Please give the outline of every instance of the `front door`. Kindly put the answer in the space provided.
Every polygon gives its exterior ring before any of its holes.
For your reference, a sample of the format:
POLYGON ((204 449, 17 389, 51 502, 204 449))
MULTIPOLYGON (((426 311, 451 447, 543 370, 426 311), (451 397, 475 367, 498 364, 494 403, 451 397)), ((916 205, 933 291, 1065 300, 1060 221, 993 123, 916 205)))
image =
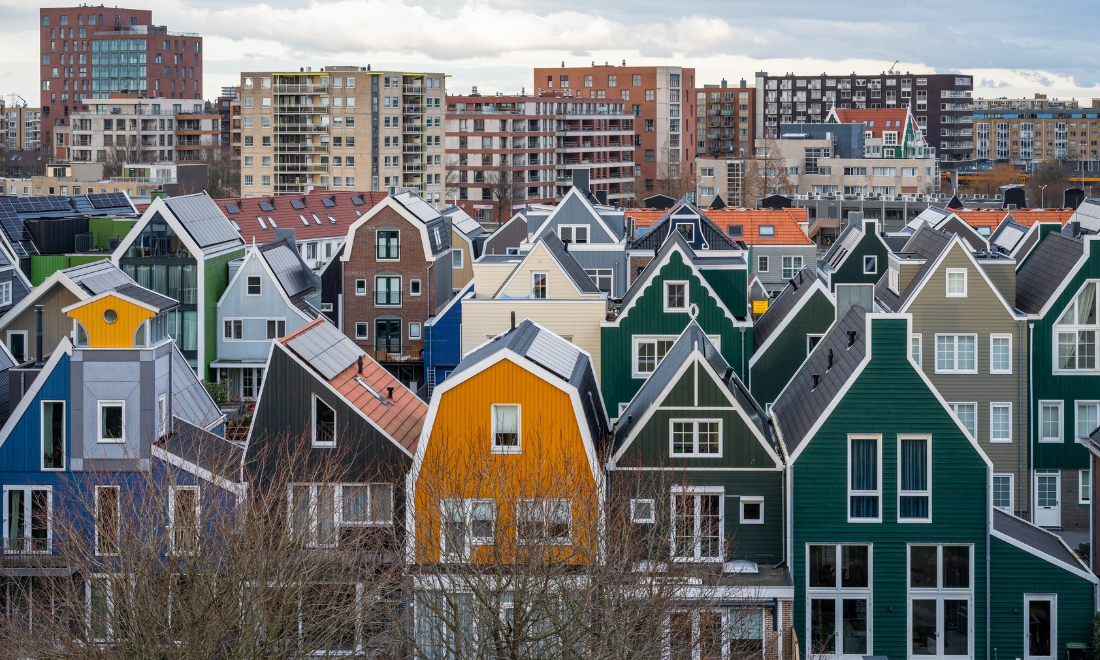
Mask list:
POLYGON ((970 658, 971 609, 969 597, 953 598, 949 596, 914 598, 910 599, 910 630, 911 656, 934 658, 970 658))
POLYGON ((1060 473, 1056 471, 1037 472, 1035 485, 1036 497, 1036 507, 1035 522, 1038 526, 1056 528, 1060 527, 1060 473))
POLYGON ((1025 660, 1054 660, 1057 646, 1056 635, 1056 597, 1052 595, 1025 595, 1025 660))

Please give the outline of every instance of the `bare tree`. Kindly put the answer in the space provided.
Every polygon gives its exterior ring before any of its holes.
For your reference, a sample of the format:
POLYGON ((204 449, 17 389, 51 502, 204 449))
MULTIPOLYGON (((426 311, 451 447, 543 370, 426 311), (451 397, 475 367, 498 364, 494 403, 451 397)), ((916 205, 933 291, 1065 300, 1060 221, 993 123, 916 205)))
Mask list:
MULTIPOLYGON (((122 177, 124 165, 131 164, 152 163, 155 159, 155 152, 141 147, 138 142, 138 136, 130 134, 128 142, 117 143, 105 149, 104 176, 108 178, 115 177, 122 177)), ((127 136, 118 135, 115 139, 122 140, 127 136)))
POLYGON ((486 187, 490 190, 493 198, 497 203, 497 223, 503 222, 511 216, 513 207, 517 202, 526 198, 525 187, 522 182, 523 170, 517 170, 513 161, 509 160, 507 155, 502 155, 500 164, 484 174, 486 187))
POLYGON ((969 187, 974 194, 994 195, 1000 193, 1000 189, 1004 186, 1022 183, 1023 175, 1017 167, 1010 163, 998 163, 989 169, 981 172, 972 178, 972 182, 969 187))
POLYGON ((790 195, 795 192, 794 186, 790 179, 788 166, 774 138, 766 138, 753 159, 746 159, 743 172, 742 193, 743 202, 746 206, 755 204, 757 200, 772 194, 790 195))
POLYGON ((1071 180, 1072 174, 1070 167, 1064 161, 1052 161, 1043 164, 1028 177, 1025 185, 1029 205, 1033 207, 1059 208, 1062 204, 1064 190, 1081 185, 1071 180))

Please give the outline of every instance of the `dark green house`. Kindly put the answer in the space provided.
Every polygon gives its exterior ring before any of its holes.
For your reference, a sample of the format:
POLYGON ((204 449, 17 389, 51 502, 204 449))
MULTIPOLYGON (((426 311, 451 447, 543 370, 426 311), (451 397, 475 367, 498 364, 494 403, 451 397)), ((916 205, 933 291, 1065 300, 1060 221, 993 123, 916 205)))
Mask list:
POLYGON ((828 289, 817 276, 813 268, 807 266, 793 278, 754 325, 752 357, 749 361, 748 384, 755 398, 766 406, 774 400, 835 319, 834 300, 828 289))
POLYGON ((772 418, 787 456, 787 557, 794 581, 793 622, 802 653, 857 656, 986 658, 999 657, 1032 660, 1066 658, 1067 644, 1088 643, 1098 581, 1058 537, 991 506, 991 463, 910 356, 911 317, 906 314, 869 314, 853 305, 819 344, 772 406, 772 418))
POLYGON ((850 218, 850 224, 840 235, 823 258, 818 261, 818 274, 830 291, 834 291, 837 283, 854 284, 876 284, 885 272, 887 268, 888 247, 878 232, 878 221, 863 219, 861 214, 853 214, 850 218))
POLYGON ((720 350, 721 354, 739 376, 743 376, 747 367, 752 339, 752 324, 747 315, 747 265, 742 255, 701 256, 688 245, 680 232, 671 232, 663 245, 601 325, 601 386, 609 416, 616 417, 655 369, 691 320, 695 319, 720 350))

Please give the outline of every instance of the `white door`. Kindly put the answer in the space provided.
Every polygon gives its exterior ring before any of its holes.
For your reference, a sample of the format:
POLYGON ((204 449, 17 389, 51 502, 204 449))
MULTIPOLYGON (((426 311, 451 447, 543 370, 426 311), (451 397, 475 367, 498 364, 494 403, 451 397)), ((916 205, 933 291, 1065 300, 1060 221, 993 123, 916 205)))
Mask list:
POLYGON ((927 598, 913 597, 909 601, 910 627, 910 657, 924 656, 930 658, 969 658, 971 654, 970 644, 972 628, 971 621, 971 602, 969 596, 961 596, 956 598, 949 596, 938 596, 930 594, 927 598))
POLYGON ((1036 501, 1035 523, 1040 526, 1056 528, 1060 527, 1060 473, 1055 471, 1037 472, 1035 485, 1036 501))
POLYGON ((1054 660, 1057 647, 1057 634, 1056 595, 1025 595, 1025 660, 1054 660))

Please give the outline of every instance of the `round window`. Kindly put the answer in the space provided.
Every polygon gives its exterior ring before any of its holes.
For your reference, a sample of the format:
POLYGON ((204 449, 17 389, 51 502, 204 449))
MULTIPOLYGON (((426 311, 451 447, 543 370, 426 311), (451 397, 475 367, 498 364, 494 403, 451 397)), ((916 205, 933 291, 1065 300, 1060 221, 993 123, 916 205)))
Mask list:
POLYGON ((104 321, 109 324, 113 324, 117 319, 117 314, 115 310, 111 309, 107 309, 104 313, 104 321))

